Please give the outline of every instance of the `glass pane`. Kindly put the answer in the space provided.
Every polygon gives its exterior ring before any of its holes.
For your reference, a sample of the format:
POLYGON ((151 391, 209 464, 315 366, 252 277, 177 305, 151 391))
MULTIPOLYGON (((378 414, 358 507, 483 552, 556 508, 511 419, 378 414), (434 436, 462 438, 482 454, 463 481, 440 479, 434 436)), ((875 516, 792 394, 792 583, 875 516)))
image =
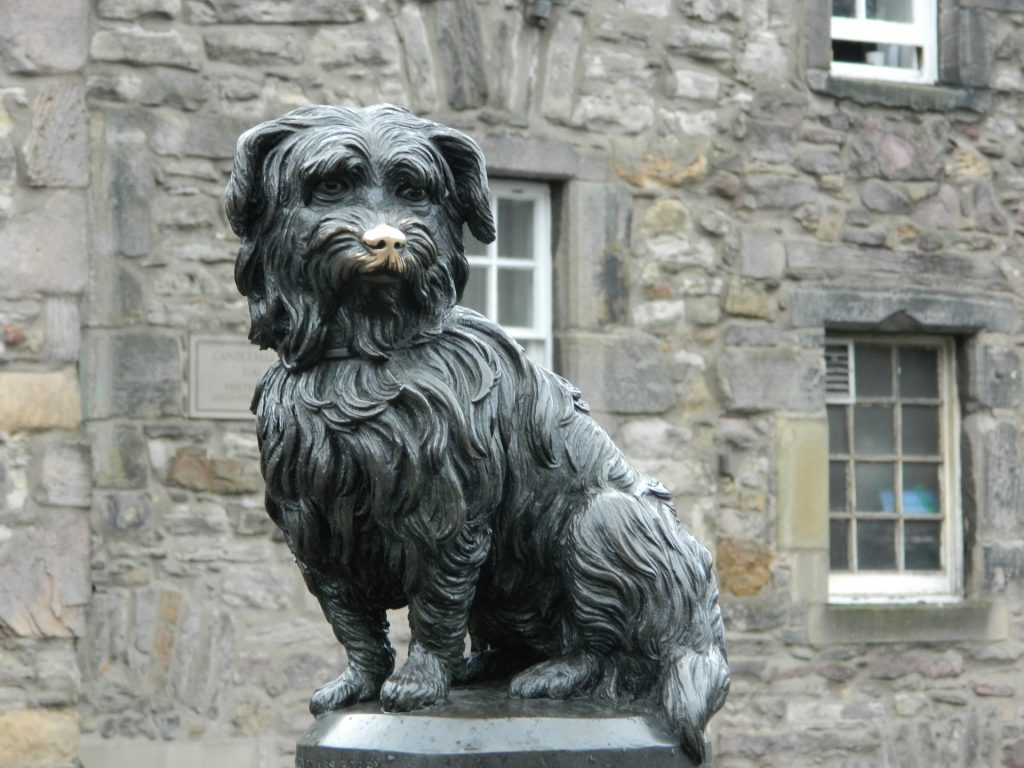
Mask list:
POLYGON ((855 452, 860 455, 893 454, 895 451, 893 434, 894 430, 893 418, 894 408, 889 405, 871 405, 865 406, 859 405, 854 407, 854 440, 855 452))
POLYGON ((900 352, 900 362, 899 371, 900 393, 903 398, 937 398, 939 394, 937 369, 938 359, 938 351, 933 349, 903 348, 900 352))
POLYGON ((892 396, 892 386, 891 348, 857 344, 854 351, 856 390, 857 397, 863 397, 892 396))
POLYGON ((904 560, 906 570, 927 570, 932 571, 941 569, 940 545, 941 541, 941 531, 939 522, 915 522, 904 523, 904 560))
POLYGON ((835 461, 829 463, 829 510, 843 512, 847 511, 847 462, 835 461))
POLYGON ((833 454, 845 454, 849 452, 848 441, 846 415, 846 406, 828 406, 827 410, 829 425, 829 451, 833 454))
POLYGON ((463 226, 464 251, 467 256, 487 256, 487 246, 475 238, 467 227, 463 226))
POLYGON ((941 503, 939 479, 939 465, 935 464, 913 463, 905 463, 903 467, 903 515, 924 515, 939 514, 941 510, 941 503))
POLYGON ((870 521, 858 520, 857 527, 857 556, 858 570, 896 570, 895 522, 889 521, 870 521))
POLYGON ((461 301, 462 305, 475 310, 483 314, 487 313, 487 267, 471 266, 466 286, 461 301))
POLYGON ((913 15, 912 0, 867 0, 866 7, 866 14, 868 19, 873 19, 896 22, 907 23, 913 23, 913 15))
POLYGON ((498 273, 498 322, 503 325, 522 327, 530 327, 534 326, 533 293, 533 271, 526 269, 500 269, 498 273))
POLYGON ((832 0, 832 16, 840 17, 853 18, 855 15, 855 0, 832 0))
POLYGON ((883 512, 890 513, 894 511, 895 487, 894 463, 868 463, 858 462, 855 468, 856 482, 856 510, 866 512, 883 512))
POLYGON ((930 406, 906 406, 902 406, 902 450, 905 455, 937 455, 939 451, 939 408, 930 406))
POLYGON ((849 520, 830 520, 830 538, 829 542, 830 556, 830 569, 836 571, 849 570, 849 520))
POLYGON ((534 200, 498 199, 498 256, 506 258, 533 259, 534 227, 534 200))

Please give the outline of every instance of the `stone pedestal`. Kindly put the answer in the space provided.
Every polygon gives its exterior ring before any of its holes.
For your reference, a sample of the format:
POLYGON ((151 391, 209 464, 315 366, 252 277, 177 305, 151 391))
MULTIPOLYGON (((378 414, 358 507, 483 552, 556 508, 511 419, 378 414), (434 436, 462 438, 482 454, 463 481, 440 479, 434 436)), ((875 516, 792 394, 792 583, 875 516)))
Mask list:
POLYGON ((414 713, 383 713, 375 701, 321 716, 297 745, 296 768, 696 768, 679 749, 650 706, 606 704, 587 700, 559 701, 508 699, 505 687, 455 689, 448 706, 414 713))

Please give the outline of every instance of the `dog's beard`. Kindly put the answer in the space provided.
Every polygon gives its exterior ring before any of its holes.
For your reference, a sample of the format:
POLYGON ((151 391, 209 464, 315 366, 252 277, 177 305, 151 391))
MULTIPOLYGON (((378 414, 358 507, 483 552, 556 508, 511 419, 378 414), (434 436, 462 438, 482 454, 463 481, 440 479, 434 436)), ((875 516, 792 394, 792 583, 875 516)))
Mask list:
POLYGON ((439 250, 427 226, 419 219, 404 219, 396 224, 406 237, 405 246, 388 258, 373 254, 361 240, 369 224, 327 218, 312 232, 301 260, 323 321, 331 327, 328 345, 335 354, 347 352, 378 357, 386 356, 387 350, 408 341, 417 333, 437 326, 442 315, 455 300, 450 277, 438 268, 439 250))

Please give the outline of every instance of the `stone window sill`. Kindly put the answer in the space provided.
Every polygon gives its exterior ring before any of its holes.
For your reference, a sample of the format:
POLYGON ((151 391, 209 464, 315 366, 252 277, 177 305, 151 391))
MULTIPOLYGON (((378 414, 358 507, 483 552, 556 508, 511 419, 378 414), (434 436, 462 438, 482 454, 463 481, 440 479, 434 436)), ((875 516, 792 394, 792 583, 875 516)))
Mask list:
POLYGON ((819 604, 810 606, 807 615, 808 638, 813 645, 880 643, 956 642, 967 641, 993 642, 1009 639, 1009 617, 1006 605, 1000 602, 965 601, 957 603, 923 604, 889 604, 861 605, 819 604))
POLYGON ((987 91, 979 89, 954 87, 939 85, 925 85, 845 79, 833 77, 827 70, 808 70, 808 84, 812 91, 851 101, 863 105, 904 108, 920 112, 947 111, 961 109, 983 112, 989 108, 991 99, 987 91))

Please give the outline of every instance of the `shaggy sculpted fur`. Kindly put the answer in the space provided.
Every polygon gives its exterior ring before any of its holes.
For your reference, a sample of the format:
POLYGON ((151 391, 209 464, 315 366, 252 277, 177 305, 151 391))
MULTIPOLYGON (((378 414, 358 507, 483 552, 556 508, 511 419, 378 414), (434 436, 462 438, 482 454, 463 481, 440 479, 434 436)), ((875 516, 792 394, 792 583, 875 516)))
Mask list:
POLYGON ((680 526, 664 487, 635 470, 590 417, 578 389, 532 362, 499 326, 456 304, 468 276, 461 235, 464 223, 484 243, 494 238, 483 155, 468 137, 393 106, 361 109, 309 106, 253 128, 240 138, 225 202, 230 223, 241 239, 235 282, 250 303, 252 342, 278 351, 279 361, 262 377, 254 398, 270 515, 281 530, 349 658, 345 670, 311 697, 314 715, 378 696, 385 710, 410 710, 444 703, 451 684, 511 673, 510 693, 522 697, 655 695, 685 751, 698 762, 704 759, 706 723, 724 703, 729 684, 716 582, 708 552, 680 526), (396 672, 384 610, 408 605, 412 640, 407 663, 396 672), (475 652, 462 657, 467 629, 475 652))

